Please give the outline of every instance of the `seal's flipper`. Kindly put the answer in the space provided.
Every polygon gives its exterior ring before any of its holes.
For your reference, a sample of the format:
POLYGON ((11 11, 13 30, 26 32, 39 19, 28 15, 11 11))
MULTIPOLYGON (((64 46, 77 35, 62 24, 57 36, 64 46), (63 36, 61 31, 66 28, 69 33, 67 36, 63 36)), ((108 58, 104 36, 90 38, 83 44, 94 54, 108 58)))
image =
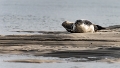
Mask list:
POLYGON ((101 30, 106 29, 106 28, 99 25, 94 25, 94 29, 96 33, 97 30, 101 30))

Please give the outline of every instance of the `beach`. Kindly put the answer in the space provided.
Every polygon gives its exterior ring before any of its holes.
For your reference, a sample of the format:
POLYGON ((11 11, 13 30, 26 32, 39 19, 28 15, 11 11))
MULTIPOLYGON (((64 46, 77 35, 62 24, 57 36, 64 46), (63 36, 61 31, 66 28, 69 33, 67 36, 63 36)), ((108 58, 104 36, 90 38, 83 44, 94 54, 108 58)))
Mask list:
MULTIPOLYGON (((120 47, 120 40, 119 35, 120 37, 120 32, 116 30, 119 30, 120 29, 116 29, 112 30, 104 30, 94 33, 71 33, 64 31, 58 31, 54 32, 50 31, 39 31, 37 32, 42 32, 42 34, 26 35, 10 35, 0 36, 0 54, 5 54, 28 55, 40 56, 49 57, 69 58, 73 57, 78 58, 84 58, 88 60, 86 61, 93 61, 106 59, 107 57, 118 58, 120 57, 119 51, 120 47)), ((18 31, 21 32, 35 32, 33 31, 18 31)))

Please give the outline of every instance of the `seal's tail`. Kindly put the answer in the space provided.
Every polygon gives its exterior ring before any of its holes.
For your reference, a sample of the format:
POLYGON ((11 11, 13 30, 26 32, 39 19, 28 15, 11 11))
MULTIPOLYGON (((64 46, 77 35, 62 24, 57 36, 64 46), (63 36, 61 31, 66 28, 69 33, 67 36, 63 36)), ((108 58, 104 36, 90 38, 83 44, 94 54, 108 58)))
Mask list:
POLYGON ((105 27, 103 27, 99 25, 95 25, 97 26, 97 30, 108 29, 105 27))
POLYGON ((94 25, 94 28, 95 32, 99 30, 101 30, 108 29, 99 25, 94 25))

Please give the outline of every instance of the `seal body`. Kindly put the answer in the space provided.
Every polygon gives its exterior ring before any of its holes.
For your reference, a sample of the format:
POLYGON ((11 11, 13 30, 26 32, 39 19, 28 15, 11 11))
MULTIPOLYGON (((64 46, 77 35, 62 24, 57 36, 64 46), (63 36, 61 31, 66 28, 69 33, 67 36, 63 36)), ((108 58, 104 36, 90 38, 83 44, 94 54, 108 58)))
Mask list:
POLYGON ((73 29, 75 33, 86 33, 91 32, 91 33, 95 32, 94 26, 90 21, 86 20, 77 20, 75 23, 75 28, 73 29))
POLYGON ((98 25, 93 24, 89 21, 88 20, 84 20, 80 19, 81 20, 76 20, 75 23, 67 21, 64 21, 62 24, 62 25, 68 32, 75 33, 93 33, 97 31, 103 29, 107 29, 103 27, 98 25))

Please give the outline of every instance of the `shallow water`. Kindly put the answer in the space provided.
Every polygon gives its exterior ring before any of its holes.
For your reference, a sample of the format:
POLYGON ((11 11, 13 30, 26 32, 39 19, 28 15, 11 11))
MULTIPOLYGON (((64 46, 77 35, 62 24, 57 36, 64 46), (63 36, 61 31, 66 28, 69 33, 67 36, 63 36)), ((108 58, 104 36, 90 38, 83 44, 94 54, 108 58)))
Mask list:
POLYGON ((120 3, 119 5, 120 0, 100 0, 102 1, 96 0, 73 0, 62 0, 58 1, 54 0, 8 0, 0 0, 0 34, 18 34, 10 31, 28 31, 26 30, 33 31, 65 31, 65 30, 61 25, 62 22, 66 20, 70 21, 75 22, 75 20, 80 19, 87 19, 94 23, 94 24, 98 24, 104 26, 116 25, 119 24, 120 18, 120 3))
POLYGON ((120 67, 119 63, 113 63, 99 62, 94 61, 92 62, 73 62, 67 61, 64 59, 62 59, 54 57, 43 57, 41 56, 37 57, 29 55, 0 55, 0 68, 34 68, 32 67, 39 68, 49 68, 47 67, 52 68, 119 68, 120 67), (22 63, 8 62, 3 62, 5 61, 12 60, 16 60, 17 59, 42 59, 57 60, 65 61, 61 63, 22 63))

